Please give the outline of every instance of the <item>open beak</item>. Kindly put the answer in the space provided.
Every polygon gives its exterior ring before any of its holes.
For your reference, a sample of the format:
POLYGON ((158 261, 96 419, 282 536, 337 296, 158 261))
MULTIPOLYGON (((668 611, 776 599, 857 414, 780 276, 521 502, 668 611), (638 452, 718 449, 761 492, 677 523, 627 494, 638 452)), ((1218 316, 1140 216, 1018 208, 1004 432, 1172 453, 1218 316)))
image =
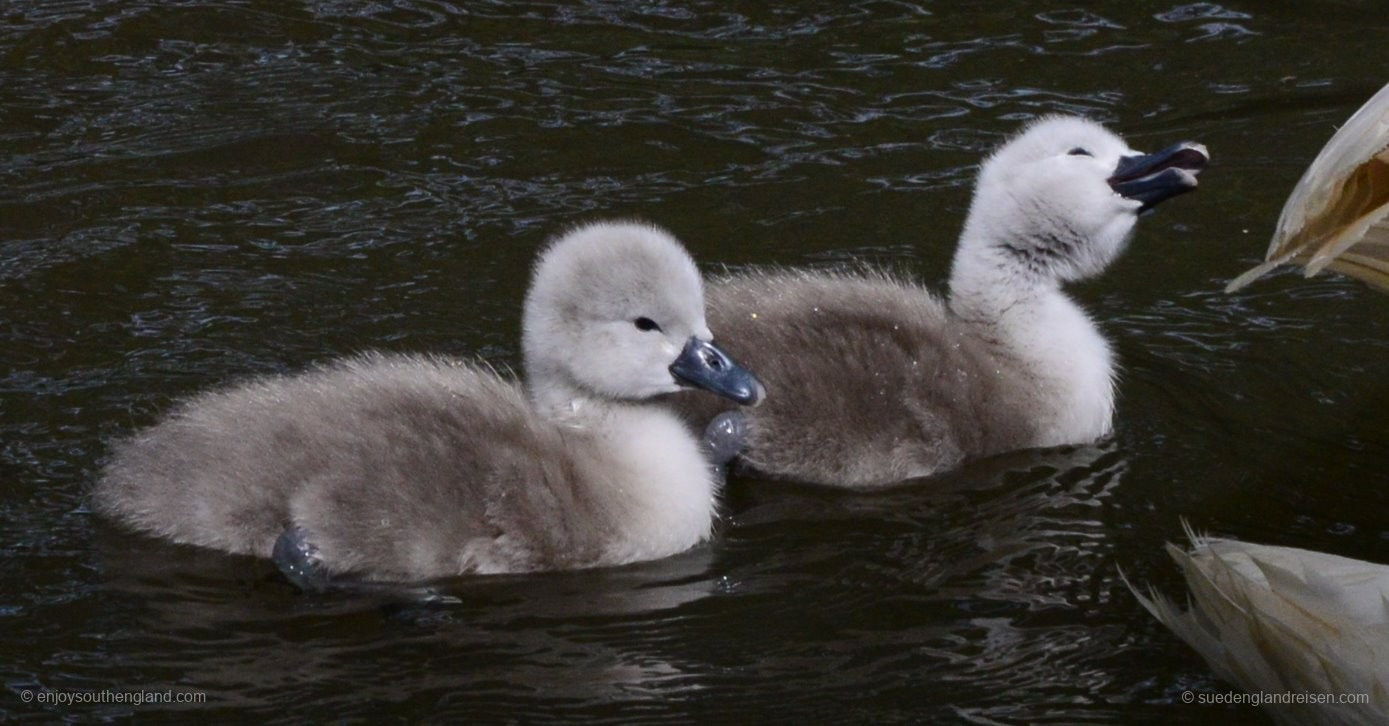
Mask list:
POLYGON ((1108 181, 1113 190, 1126 198, 1141 202, 1139 213, 1145 213, 1163 201, 1194 189, 1198 186, 1196 175, 1206 167, 1210 157, 1204 145, 1193 142, 1181 142, 1155 153, 1122 157, 1108 181))
POLYGON ((710 341, 705 341, 692 336, 677 359, 670 365, 669 371, 680 384, 706 390, 745 405, 758 405, 765 396, 765 390, 755 376, 735 362, 721 349, 710 341))

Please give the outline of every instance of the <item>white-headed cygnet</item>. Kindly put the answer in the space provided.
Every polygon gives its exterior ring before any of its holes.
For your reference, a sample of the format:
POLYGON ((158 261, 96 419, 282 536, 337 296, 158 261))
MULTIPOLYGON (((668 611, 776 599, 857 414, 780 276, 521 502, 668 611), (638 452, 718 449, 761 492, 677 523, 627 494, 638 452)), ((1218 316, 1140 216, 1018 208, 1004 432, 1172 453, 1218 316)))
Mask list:
MULTIPOLYGON (((708 316, 726 350, 757 372, 768 391, 768 405, 740 413, 746 441, 741 456, 745 467, 767 476, 845 487, 873 487, 948 470, 967 460, 1016 449, 1091 442, 1111 431, 1114 369, 1109 344, 1085 312, 1062 291, 1062 284, 1098 275, 1122 252, 1140 214, 1166 199, 1194 188, 1209 157, 1202 145, 1184 142, 1150 155, 1139 154, 1099 124, 1076 117, 1050 117, 1031 124, 983 162, 953 264, 947 301, 916 283, 886 274, 779 270, 744 273, 708 281, 708 316)), ((680 395, 678 405, 693 421, 706 422, 720 409, 717 403, 680 395)))
POLYGON ((535 267, 523 314, 525 388, 480 364, 429 355, 366 354, 296 375, 263 378, 189 398, 151 428, 118 445, 93 494, 98 509, 132 528, 180 542, 273 559, 304 588, 324 587, 328 580, 410 582, 468 573, 504 573, 609 566, 664 557, 687 549, 710 537, 720 479, 679 417, 654 397, 685 387, 702 388, 742 404, 758 404, 764 392, 758 380, 715 347, 705 318, 702 281, 693 261, 677 241, 661 229, 637 223, 597 223, 572 230, 545 249, 535 267))

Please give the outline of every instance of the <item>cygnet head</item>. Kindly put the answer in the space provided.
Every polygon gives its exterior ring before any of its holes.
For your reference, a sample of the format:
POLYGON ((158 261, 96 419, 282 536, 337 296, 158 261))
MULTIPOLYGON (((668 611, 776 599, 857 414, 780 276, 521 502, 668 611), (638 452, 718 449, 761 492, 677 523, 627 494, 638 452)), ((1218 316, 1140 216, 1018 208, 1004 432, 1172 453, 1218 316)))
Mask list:
POLYGON ((601 222, 578 227, 552 242, 537 261, 524 308, 523 348, 531 395, 542 406, 563 407, 577 399, 640 400, 690 387, 702 388, 744 404, 757 404, 765 393, 757 379, 714 345, 705 317, 702 279, 692 259, 676 239, 658 227, 634 222, 601 222))
POLYGON ((1049 117, 1030 124, 983 162, 956 262, 956 276, 982 256, 992 264, 1010 260, 1018 263, 1016 274, 1042 283, 1075 281, 1099 274, 1122 252, 1139 216, 1162 201, 1197 187, 1196 175, 1210 159, 1203 145, 1185 141, 1148 156, 1132 150, 1120 137, 1094 122, 1078 117, 1049 117))

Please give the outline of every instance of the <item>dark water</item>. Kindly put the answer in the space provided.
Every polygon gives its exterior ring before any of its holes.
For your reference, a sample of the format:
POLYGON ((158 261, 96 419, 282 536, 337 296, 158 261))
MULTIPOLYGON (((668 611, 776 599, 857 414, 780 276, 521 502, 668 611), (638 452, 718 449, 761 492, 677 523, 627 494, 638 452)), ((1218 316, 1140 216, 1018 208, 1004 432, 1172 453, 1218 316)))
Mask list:
POLYGON ((25 692, 179 691, 205 693, 204 713, 238 719, 377 718, 1032 722, 1196 722, 1261 717, 1252 708, 1182 706, 1182 690, 1227 691, 1202 662, 1138 608, 1115 568, 1175 593, 1181 581, 1159 546, 1180 536, 1179 517, 1217 533, 1389 562, 1389 429, 1386 424, 1389 299, 1342 279, 1281 276, 1229 297, 1219 287, 1261 256, 1284 196, 1334 127, 1389 78, 1388 18, 1379 2, 747 2, 20 2, 0 4, 0 679, 0 719, 186 714, 176 706, 26 704, 25 692), (83 502, 110 439, 152 421, 174 398, 212 384, 371 348, 442 351, 516 365, 519 304, 534 249, 550 234, 580 219, 636 215, 670 226, 705 264, 825 265, 860 258, 906 267, 931 282, 943 279, 979 156, 1028 117, 1081 112, 1109 123, 1142 149, 1189 137, 1207 143, 1215 158, 1198 191, 1145 219, 1131 249, 1108 275, 1075 290, 1112 336, 1125 364, 1116 436, 1095 447, 1015 454, 883 494, 857 495, 744 479, 731 482, 718 540, 666 561, 600 572, 455 580, 444 587, 457 603, 303 596, 263 563, 142 540, 94 518, 83 502))

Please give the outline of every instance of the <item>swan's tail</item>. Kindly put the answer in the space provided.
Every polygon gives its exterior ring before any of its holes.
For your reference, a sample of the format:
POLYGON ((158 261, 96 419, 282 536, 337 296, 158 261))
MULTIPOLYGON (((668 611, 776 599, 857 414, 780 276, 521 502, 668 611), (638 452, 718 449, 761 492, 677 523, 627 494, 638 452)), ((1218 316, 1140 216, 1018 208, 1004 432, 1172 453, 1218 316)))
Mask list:
POLYGON ((1335 702, 1322 704, 1270 704, 1274 716, 1287 723, 1389 723, 1389 567, 1301 549, 1260 545, 1200 536, 1184 523, 1192 548, 1188 551, 1169 543, 1168 551, 1183 569, 1192 596, 1186 612, 1150 587, 1146 595, 1125 580, 1144 607, 1201 655, 1220 676, 1252 692, 1305 694, 1335 702), (1341 703, 1340 694, 1366 703, 1341 703))

